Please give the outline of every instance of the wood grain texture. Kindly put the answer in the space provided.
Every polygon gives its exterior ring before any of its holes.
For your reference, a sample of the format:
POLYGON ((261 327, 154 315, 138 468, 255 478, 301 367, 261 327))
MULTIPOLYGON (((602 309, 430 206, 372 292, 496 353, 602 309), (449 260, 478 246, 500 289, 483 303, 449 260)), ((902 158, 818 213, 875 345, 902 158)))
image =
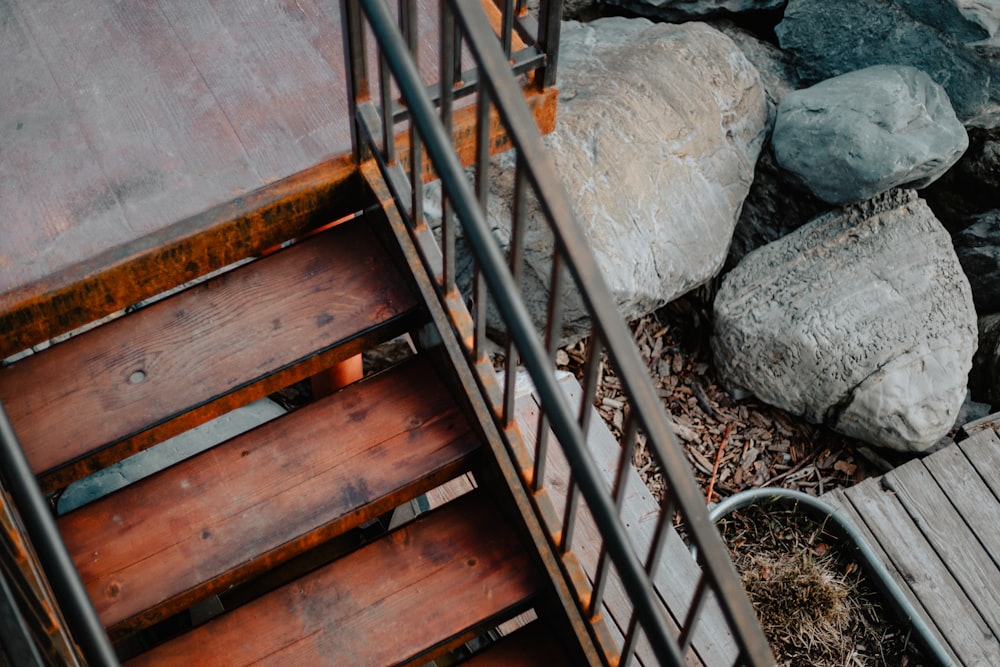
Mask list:
MULTIPOLYGON (((283 373, 288 383, 295 382, 291 367, 379 325, 403 316, 415 307, 414 297, 363 220, 354 220, 279 253, 240 268, 0 370, 0 393, 33 469, 40 473, 58 468, 108 444, 121 442, 158 424, 161 436, 173 435, 164 423, 188 411, 206 405, 235 390, 249 392, 254 380, 283 373)), ((203 420, 215 415, 204 409, 203 420)))
POLYGON ((515 535, 483 494, 476 492, 425 515, 356 552, 131 661, 129 665, 189 665, 195 657, 200 664, 248 665, 262 660, 274 664, 305 665, 392 665, 414 661, 419 665, 482 625, 497 621, 530 603, 539 581, 515 535))
POLYGON ((867 545, 883 565, 917 613, 921 614, 925 623, 937 640, 951 655, 953 659, 957 660, 946 639, 930 619, 923 603, 910 587, 909 582, 895 567, 891 560, 867 526, 842 489, 836 489, 823 495, 822 500, 832 507, 841 519, 852 525, 863 538, 867 545))
MULTIPOLYGON (((0 359, 253 254, 365 206, 350 153, 350 142, 338 0, 195 0, 191 2, 118 3, 111 0, 79 0, 70 7, 57 0, 12 0, 0 7, 0 86, 7 93, 0 111, 0 212, 5 231, 0 242, 0 359)), ((420 71, 429 83, 437 77, 436 1, 420 0, 420 71)), ((537 116, 544 132, 552 130, 556 95, 551 91, 537 116)), ((471 126, 457 129, 471 137, 471 126)))
POLYGON ((60 518, 59 527, 103 623, 117 633, 142 627, 243 580, 408 501, 469 468, 478 443, 451 397, 425 361, 417 360, 354 385, 60 518))
POLYGON ((974 607, 951 572, 949 563, 943 562, 934 549, 914 523, 896 495, 881 488, 877 479, 869 479, 847 490, 846 496, 873 536, 884 551, 895 569, 922 603, 931 621, 938 629, 962 664, 983 667, 1000 663, 1000 648, 988 625, 974 607))
POLYGON ((1000 499, 1000 439, 995 431, 991 429, 978 430, 967 439, 957 445, 976 469, 984 483, 990 488, 994 497, 1000 499))
MULTIPOLYGON (((944 563, 962 589, 973 609, 978 611, 989 627, 994 637, 1000 637, 1000 572, 979 540, 925 466, 918 462, 911 462, 886 474, 883 479, 885 487, 894 493, 933 550, 944 563)), ((994 524, 1000 513, 993 507, 994 524)), ((984 502, 988 497, 978 500, 984 502)))
MULTIPOLYGON (((672 529, 667 540, 661 567, 654 575, 654 585, 664 605, 669 611, 669 621, 675 628, 683 621, 701 573, 680 537, 672 529)), ((709 600, 704 607, 686 659, 689 665, 731 664, 738 652, 718 605, 709 600)), ((648 491, 635 471, 628 475, 622 514, 627 530, 640 554, 645 554, 652 542, 659 505, 648 491)), ((594 576, 600 555, 601 537, 585 503, 581 502, 573 548, 590 577, 594 576)), ((620 447, 595 412, 592 416, 588 445, 609 486, 613 483, 620 447)), ((546 485, 561 516, 565 501, 570 476, 568 463, 550 432, 550 444, 547 459, 546 485)), ((605 602, 606 618, 621 638, 628 626, 631 603, 617 575, 612 575, 608 583, 605 602)), ((530 394, 517 401, 517 421, 528 442, 535 442, 538 420, 537 396, 530 394)), ((582 391, 571 376, 563 376, 560 385, 574 410, 579 406, 582 391)), ((656 661, 648 642, 642 638, 639 647, 639 665, 655 665, 656 661)))

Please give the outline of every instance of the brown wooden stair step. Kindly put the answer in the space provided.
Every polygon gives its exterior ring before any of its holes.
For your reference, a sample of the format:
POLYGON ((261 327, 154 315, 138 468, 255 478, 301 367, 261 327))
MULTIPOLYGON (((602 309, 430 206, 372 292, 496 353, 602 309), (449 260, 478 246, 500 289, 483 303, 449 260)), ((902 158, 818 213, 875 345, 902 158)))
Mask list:
POLYGON ((59 528, 103 623, 116 638, 149 624, 261 572, 420 495, 468 469, 479 444, 464 417, 428 363, 418 356, 385 372, 368 378, 59 518, 59 528))
POLYGON ((422 664, 530 605, 540 581, 519 541, 487 497, 478 490, 422 516, 365 547, 134 659, 129 665, 249 664, 256 663, 299 665, 367 665, 422 664))
POLYGON ((396 269, 364 218, 358 218, 262 259, 243 266, 1 369, 0 394, 30 463, 47 491, 60 488, 92 471, 316 373, 412 326, 418 305, 406 279, 396 269))

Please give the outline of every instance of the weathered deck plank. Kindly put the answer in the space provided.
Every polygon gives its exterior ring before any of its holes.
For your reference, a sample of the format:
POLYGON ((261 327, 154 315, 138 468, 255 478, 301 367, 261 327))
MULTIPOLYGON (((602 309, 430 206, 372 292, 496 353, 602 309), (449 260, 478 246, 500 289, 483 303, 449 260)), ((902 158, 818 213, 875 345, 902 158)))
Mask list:
POLYGON ((921 464, 902 466, 884 476, 885 487, 895 494, 935 553, 945 564, 974 608, 978 610, 994 636, 1000 636, 1000 573, 980 543, 925 466, 921 464))
MULTIPOLYGON (((0 332, 0 359, 245 258, 362 207, 360 180, 351 161, 339 0, 195 0, 183 3, 122 3, 111 0, 79 0, 70 6, 56 0, 11 0, 0 9, 0 86, 7 94, 0 111, 0 207, 5 232, 0 237, 0 332)), ((421 72, 432 82, 438 65, 437 0, 419 0, 421 72)), ((525 93, 542 129, 550 131, 556 103, 555 91, 525 93)), ((461 156, 467 160, 474 133, 474 114, 456 115, 455 128, 461 156)), ((494 126, 497 150, 505 144, 494 126)))
MULTIPOLYGON (((962 586, 975 568, 955 560, 966 557, 961 551, 951 548, 943 550, 944 560, 937 550, 954 525, 959 525, 967 531, 964 522, 953 513, 924 511, 915 522, 905 503, 916 513, 927 508, 914 492, 899 493, 905 484, 917 483, 933 487, 926 495, 934 494, 937 484, 921 473, 899 475, 903 467, 926 471, 921 461, 913 461, 894 472, 896 491, 884 490, 880 479, 870 479, 847 490, 844 494, 878 547, 886 555, 885 563, 902 587, 910 589, 962 665, 1000 665, 1000 644, 990 625, 962 586)), ((937 500, 950 507, 950 503, 937 495, 937 500)))

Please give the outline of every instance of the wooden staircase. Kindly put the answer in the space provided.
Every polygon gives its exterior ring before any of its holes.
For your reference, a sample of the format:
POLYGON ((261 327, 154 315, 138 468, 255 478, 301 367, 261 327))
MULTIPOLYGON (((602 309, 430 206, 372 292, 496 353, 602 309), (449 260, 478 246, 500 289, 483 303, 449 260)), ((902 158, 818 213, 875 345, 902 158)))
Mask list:
MULTIPOLYGON (((581 664, 584 660, 508 496, 448 367, 430 346, 391 367, 59 517, 58 526, 98 614, 121 657, 135 664, 273 664, 390 665, 405 664, 542 665, 581 664), (466 472, 475 477, 477 489, 389 531, 371 529, 396 509, 466 472), (530 609, 535 620, 496 643, 495 627, 530 609), (207 601, 223 606, 224 612, 198 626, 189 614, 207 601), (485 636, 472 656, 462 645, 485 636)), ((291 385, 404 332, 426 340, 430 320, 409 279, 380 240, 378 216, 360 216, 259 260, 248 263, 0 369, 0 395, 42 488, 55 497, 66 485, 226 412, 291 385)))

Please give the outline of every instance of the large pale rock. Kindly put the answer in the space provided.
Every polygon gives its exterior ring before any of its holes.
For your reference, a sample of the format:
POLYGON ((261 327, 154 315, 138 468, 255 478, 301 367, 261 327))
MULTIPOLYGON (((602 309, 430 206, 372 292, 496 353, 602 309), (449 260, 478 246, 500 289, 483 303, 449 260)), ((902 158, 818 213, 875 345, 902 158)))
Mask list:
POLYGON ((973 223, 953 237, 956 252, 970 283, 977 312, 984 315, 994 313, 1000 313, 1000 210, 995 210, 973 218, 973 223))
MULTIPOLYGON (((560 107, 555 131, 545 141, 577 213, 577 217, 624 317, 638 317, 711 279, 722 266, 740 208, 753 179, 753 167, 763 141, 767 110, 759 75, 729 38, 704 24, 666 25, 642 19, 607 18, 584 24, 569 22, 563 24, 559 68, 560 107)), ((535 203, 529 202, 526 250, 525 297, 537 321, 546 311, 552 242, 535 203)), ((513 180, 509 154, 491 174, 489 219, 502 243, 508 239, 513 180)), ((574 290, 569 289, 563 299, 567 318, 563 339, 585 335, 587 323, 574 290)))
POLYGON ((969 287, 945 231, 925 203, 911 191, 896 191, 864 204, 823 215, 780 240, 751 253, 726 277, 716 298, 713 347, 719 372, 725 383, 752 393, 767 402, 870 443, 906 451, 921 451, 934 444, 952 427, 966 393, 967 378, 977 343, 976 320, 969 287))
POLYGON ((924 71, 945 88, 958 115, 967 125, 996 125, 996 115, 1000 109, 1000 41, 997 36, 998 4, 995 0, 878 0, 789 0, 782 20, 775 29, 781 46, 795 55, 800 76, 808 84, 877 64, 908 65, 924 71))
POLYGON ((788 93, 779 107, 772 138, 775 156, 781 166, 791 172, 814 194, 825 201, 837 204, 859 202, 898 186, 922 188, 937 179, 958 160, 968 145, 967 133, 954 114, 944 90, 925 74, 911 67, 875 66, 826 80, 809 88, 788 93))
POLYGON ((623 8, 641 16, 673 22, 680 22, 701 19, 713 16, 777 10, 784 6, 787 0, 601 0, 601 4, 623 8))

